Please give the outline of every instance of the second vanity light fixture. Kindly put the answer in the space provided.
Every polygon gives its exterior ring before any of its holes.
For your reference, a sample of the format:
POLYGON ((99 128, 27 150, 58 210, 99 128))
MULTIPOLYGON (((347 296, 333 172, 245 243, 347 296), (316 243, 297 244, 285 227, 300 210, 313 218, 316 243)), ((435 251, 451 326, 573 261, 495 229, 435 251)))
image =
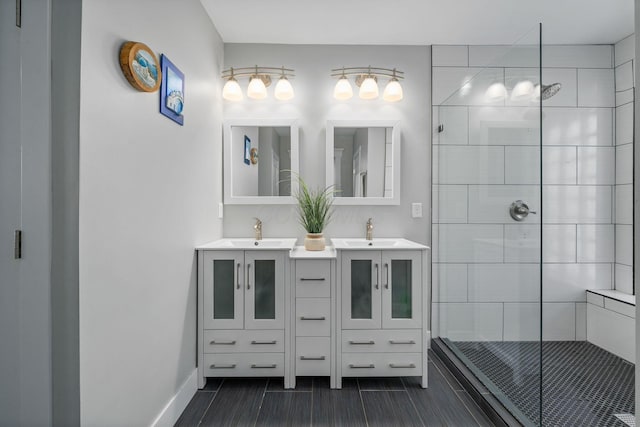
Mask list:
POLYGON ((239 101, 243 99, 243 93, 236 77, 249 77, 249 84, 247 90, 247 97, 258 100, 267 98, 267 87, 272 83, 272 78, 279 78, 274 91, 274 98, 285 101, 293 98, 294 94, 293 87, 287 78, 294 77, 293 70, 283 66, 279 68, 275 67, 262 67, 257 65, 253 67, 236 68, 232 67, 222 72, 222 78, 227 80, 223 88, 223 98, 230 101, 239 101))
POLYGON ((356 76, 355 82, 359 89, 359 97, 362 99, 378 99, 379 93, 377 81, 379 77, 384 78, 390 78, 383 92, 383 100, 390 102, 395 102, 403 99, 403 89, 399 82, 400 80, 404 79, 404 73, 395 68, 391 69, 366 66, 368 67, 344 67, 331 70, 331 76, 339 78, 334 88, 334 98, 340 100, 345 100, 350 99, 353 95, 353 90, 348 78, 351 76, 356 76))

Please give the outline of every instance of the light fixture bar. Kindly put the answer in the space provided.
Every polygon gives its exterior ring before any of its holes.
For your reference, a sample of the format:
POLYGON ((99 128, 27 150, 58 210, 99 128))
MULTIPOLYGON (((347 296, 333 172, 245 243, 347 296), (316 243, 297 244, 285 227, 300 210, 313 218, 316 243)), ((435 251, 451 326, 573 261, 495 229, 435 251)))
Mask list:
POLYGON ((277 77, 285 76, 286 77, 292 77, 296 76, 293 74, 295 70, 283 67, 269 67, 254 66, 250 67, 243 67, 239 68, 233 67, 222 71, 221 78, 227 79, 232 77, 250 77, 256 75, 267 75, 277 77))
POLYGON ((331 69, 331 77, 354 76, 365 75, 369 75, 379 77, 394 77, 399 80, 404 79, 404 72, 394 69, 366 66, 368 67, 344 67, 336 69, 331 69))

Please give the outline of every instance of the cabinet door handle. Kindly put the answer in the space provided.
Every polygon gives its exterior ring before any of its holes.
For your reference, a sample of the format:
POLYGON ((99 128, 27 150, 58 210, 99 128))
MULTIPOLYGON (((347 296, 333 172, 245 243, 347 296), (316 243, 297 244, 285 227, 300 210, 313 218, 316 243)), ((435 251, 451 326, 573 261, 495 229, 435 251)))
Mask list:
POLYGON ((350 339, 349 344, 354 345, 374 345, 375 343, 376 342, 372 340, 366 341, 357 341, 351 340, 350 339))
POLYGON ((251 367, 253 369, 273 369, 277 367, 277 365, 276 364, 266 365, 262 365, 252 364, 251 367))
POLYGON ((210 345, 234 345, 236 344, 236 340, 228 341, 218 341, 212 340, 211 342, 210 340, 210 345))
POLYGON ((249 290, 251 285, 250 284, 250 275, 251 263, 247 263, 247 290, 249 290))
POLYGON ((386 273, 386 277, 385 288, 388 289, 389 289, 389 265, 390 264, 386 263, 384 265, 386 273))
POLYGON ((323 278, 300 278, 300 281, 325 281, 325 280, 324 276, 323 278))
POLYGON ((416 344, 415 340, 397 341, 399 340, 389 340, 389 343, 392 344, 416 344))
POLYGON ((315 320, 319 321, 326 320, 326 317, 324 316, 319 316, 315 317, 309 316, 302 316, 301 315, 300 320, 315 320))
POLYGON ((276 340, 268 341, 258 341, 254 340, 250 342, 253 345, 274 345, 278 342, 276 340))
POLYGON ((236 364, 222 365, 218 365, 212 364, 211 366, 210 364, 210 369, 234 369, 236 366, 236 364))
POLYGON ((376 263, 374 264, 375 272, 375 280, 376 280, 375 284, 375 288, 378 289, 379 289, 379 267, 378 263, 376 263))
POLYGON ((416 366, 415 364, 411 363, 407 365, 400 365, 391 363, 389 364, 390 368, 415 368, 416 366))
POLYGON ((327 358, 324 356, 300 356, 300 360, 324 360, 327 358))
POLYGON ((364 365, 360 365, 350 364, 348 365, 350 369, 370 369, 375 368, 375 366, 374 364, 364 365))
POLYGON ((240 281, 241 273, 241 263, 237 263, 237 289, 240 289, 241 287, 241 279, 240 281))

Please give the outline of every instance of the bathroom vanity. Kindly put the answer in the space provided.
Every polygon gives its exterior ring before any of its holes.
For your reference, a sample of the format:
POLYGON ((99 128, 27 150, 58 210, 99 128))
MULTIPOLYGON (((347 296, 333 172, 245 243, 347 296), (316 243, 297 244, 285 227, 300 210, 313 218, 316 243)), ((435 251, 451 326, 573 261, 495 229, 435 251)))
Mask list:
POLYGON ((284 388, 295 388, 296 376, 329 376, 331 388, 341 388, 342 377, 387 376, 422 376, 422 387, 427 387, 427 351, 430 335, 427 322, 429 317, 426 273, 427 247, 404 239, 355 239, 332 239, 333 245, 323 251, 313 252, 295 246, 296 239, 222 239, 196 248, 198 252, 198 387, 204 387, 207 377, 284 377, 284 388))

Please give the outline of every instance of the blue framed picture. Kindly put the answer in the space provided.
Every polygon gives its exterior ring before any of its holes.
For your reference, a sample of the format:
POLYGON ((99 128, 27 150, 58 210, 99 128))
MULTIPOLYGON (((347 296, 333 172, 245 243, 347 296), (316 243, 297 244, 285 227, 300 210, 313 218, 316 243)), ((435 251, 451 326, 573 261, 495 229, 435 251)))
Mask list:
POLYGON ((250 138, 246 135, 244 137, 244 162, 245 164, 250 166, 251 164, 251 159, 250 161, 251 155, 251 142, 250 138))
POLYGON ((180 125, 184 125, 184 118, 183 114, 184 104, 184 75, 165 55, 161 55, 162 82, 160 89, 160 112, 180 125))

